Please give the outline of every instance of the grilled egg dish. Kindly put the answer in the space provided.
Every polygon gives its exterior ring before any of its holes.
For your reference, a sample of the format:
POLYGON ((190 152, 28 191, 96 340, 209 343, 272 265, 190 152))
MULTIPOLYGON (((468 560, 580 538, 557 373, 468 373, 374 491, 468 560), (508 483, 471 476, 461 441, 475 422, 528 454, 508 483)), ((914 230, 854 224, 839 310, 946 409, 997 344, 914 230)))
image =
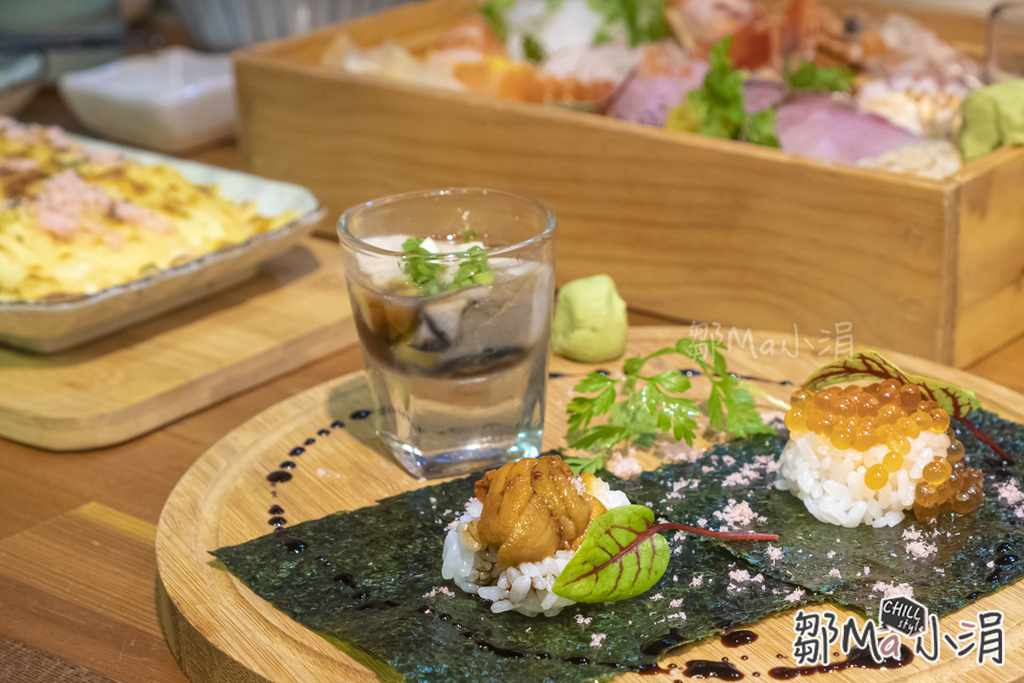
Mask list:
POLYGON ((253 201, 236 202, 221 196, 216 186, 195 184, 168 165, 146 165, 126 159, 110 149, 92 150, 66 135, 61 128, 20 123, 0 116, 0 301, 55 299, 88 294, 152 274, 284 225, 299 216, 294 210, 270 217, 260 215, 253 201))

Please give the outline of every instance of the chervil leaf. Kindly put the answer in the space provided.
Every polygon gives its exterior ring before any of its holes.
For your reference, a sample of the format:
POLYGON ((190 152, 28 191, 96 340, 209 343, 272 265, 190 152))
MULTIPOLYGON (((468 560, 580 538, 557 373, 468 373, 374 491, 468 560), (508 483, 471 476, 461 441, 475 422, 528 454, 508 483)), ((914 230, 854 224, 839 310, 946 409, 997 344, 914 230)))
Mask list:
POLYGON ((716 429, 743 436, 770 431, 763 423, 752 398, 741 381, 729 374, 724 356, 720 353, 725 347, 718 341, 681 339, 674 346, 661 349, 647 356, 629 358, 623 364, 623 379, 613 379, 594 372, 577 383, 574 390, 580 393, 599 393, 595 397, 575 396, 567 407, 569 428, 568 443, 570 447, 599 453, 596 458, 575 460, 569 464, 577 474, 585 467, 590 471, 603 465, 605 457, 618 444, 630 441, 641 447, 651 447, 659 433, 671 433, 674 438, 692 444, 697 426, 694 418, 700 414, 695 401, 680 395, 691 388, 690 380, 674 369, 651 376, 644 376, 640 373, 647 362, 661 355, 680 354, 699 363, 712 385, 708 403, 709 423, 716 429), (607 424, 591 426, 591 420, 607 414, 607 424), (615 386, 621 386, 621 400, 615 401, 615 386))
POLYGON ((653 377, 649 379, 658 385, 665 391, 673 393, 683 393, 689 389, 691 385, 689 378, 676 370, 669 370, 653 377))
POLYGON ((582 393, 590 393, 603 390, 607 385, 616 383, 616 380, 601 373, 594 372, 589 374, 584 378, 578 382, 574 388, 574 391, 582 393))

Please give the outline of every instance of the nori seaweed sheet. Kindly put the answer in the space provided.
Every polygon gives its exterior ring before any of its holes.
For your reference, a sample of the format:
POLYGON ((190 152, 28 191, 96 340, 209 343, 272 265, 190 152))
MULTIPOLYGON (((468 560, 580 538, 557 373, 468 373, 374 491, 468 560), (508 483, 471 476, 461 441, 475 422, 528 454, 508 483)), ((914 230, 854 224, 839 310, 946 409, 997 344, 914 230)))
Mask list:
POLYGON ((984 502, 974 513, 964 516, 945 514, 930 523, 916 520, 911 510, 899 525, 878 529, 863 525, 850 529, 819 522, 806 510, 801 501, 789 492, 762 485, 749 490, 751 504, 766 515, 780 538, 774 545, 783 550, 783 556, 774 563, 761 548, 749 543, 722 544, 731 552, 757 566, 759 571, 792 582, 826 595, 830 601, 849 606, 871 616, 877 614, 886 586, 910 585, 914 598, 941 617, 955 611, 1019 579, 1024 572, 1018 553, 1024 552, 1024 529, 1014 507, 999 499, 997 484, 1022 475, 1021 455, 1024 451, 1024 427, 981 410, 971 415, 981 429, 997 440, 1018 462, 1006 467, 968 431, 954 423, 966 451, 966 462, 971 466, 981 466, 986 475, 984 502), (937 549, 920 558, 909 551, 919 531, 918 541, 937 549))
MULTIPOLYGON (((959 430, 971 466, 982 465, 986 473, 986 500, 974 515, 941 518, 934 527, 909 518, 893 529, 845 528, 817 522, 791 493, 774 489, 771 465, 789 437, 784 431, 718 447, 694 461, 667 465, 627 482, 615 482, 635 504, 650 504, 659 520, 721 528, 725 522, 719 515, 729 503, 747 501, 759 519, 740 530, 774 531, 781 537, 770 544, 784 553, 774 564, 765 551, 767 543, 722 542, 694 536, 668 536, 673 553, 663 581, 643 595, 613 604, 574 605, 553 618, 491 613, 487 602, 465 593, 440 577, 444 525, 461 515, 475 476, 391 497, 360 510, 338 513, 212 553, 254 592, 373 669, 380 677, 418 681, 483 680, 577 681, 606 680, 630 668, 651 664, 668 649, 801 605, 832 601, 875 614, 882 594, 872 589, 876 582, 912 585, 915 597, 941 617, 1020 578, 1024 566, 1014 553, 1024 549, 1024 527, 1015 507, 998 498, 996 485, 1024 475, 1024 464, 1003 465, 967 431, 959 430), (938 545, 937 553, 919 560, 907 553, 903 531, 911 528, 924 532, 920 540, 938 545), (591 634, 607 633, 600 648, 591 648, 591 634), (694 576, 704 579, 698 588, 689 588, 694 576), (455 594, 451 597, 437 590, 443 586, 455 594), (834 567, 842 578, 828 575, 834 567)), ((1015 457, 1024 453, 1024 427, 978 410, 974 421, 1015 457)))
MULTIPOLYGON (((660 584, 641 596, 611 604, 578 604, 565 609, 558 616, 529 618, 516 613, 492 614, 486 601, 464 593, 440 575, 444 525, 461 514, 473 491, 473 476, 405 493, 355 511, 337 513, 213 553, 228 569, 264 599, 374 669, 381 678, 403 678, 410 681, 490 680, 586 681, 610 679, 629 668, 653 664, 664 651, 807 602, 788 583, 767 577, 738 586, 729 581, 729 572, 753 568, 704 538, 688 537, 681 541, 669 538, 673 553, 666 573, 660 584), (591 634, 606 634, 599 649, 591 647, 591 634), (704 577, 699 591, 689 588, 694 576, 704 577), (446 586, 453 596, 435 590, 446 586)), ((692 474, 693 465, 668 466, 624 485, 634 503, 650 502, 661 515, 661 501, 678 474, 692 474)), ((689 523, 722 505, 720 486, 684 490, 664 516, 689 523)))

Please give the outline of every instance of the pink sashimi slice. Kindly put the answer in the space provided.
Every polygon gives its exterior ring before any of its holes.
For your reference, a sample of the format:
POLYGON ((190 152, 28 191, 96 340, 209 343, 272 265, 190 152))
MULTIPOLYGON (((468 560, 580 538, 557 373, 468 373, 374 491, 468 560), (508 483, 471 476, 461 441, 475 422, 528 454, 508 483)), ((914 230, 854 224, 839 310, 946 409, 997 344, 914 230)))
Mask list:
POLYGON ((797 155, 843 163, 853 163, 863 159, 876 157, 921 138, 877 115, 857 111, 852 105, 838 100, 831 95, 814 94, 801 96, 781 106, 777 113, 776 130, 782 150, 797 155))
POLYGON ((664 126, 668 114, 671 109, 681 103, 686 93, 701 86, 708 68, 707 62, 694 62, 691 73, 685 76, 664 75, 644 77, 636 76, 628 79, 614 96, 609 114, 615 118, 660 127, 664 126))

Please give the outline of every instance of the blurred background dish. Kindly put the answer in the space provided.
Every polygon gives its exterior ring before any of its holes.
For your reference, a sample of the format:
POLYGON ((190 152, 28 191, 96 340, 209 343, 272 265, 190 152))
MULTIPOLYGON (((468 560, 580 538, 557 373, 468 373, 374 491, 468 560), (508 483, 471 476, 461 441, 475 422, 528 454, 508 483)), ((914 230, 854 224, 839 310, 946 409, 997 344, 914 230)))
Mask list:
POLYGON ((212 51, 227 51, 276 38, 307 33, 315 28, 383 10, 409 0, 174 0, 174 4, 184 19, 195 44, 202 49, 212 51))
POLYGON ((19 111, 32 99, 44 80, 46 69, 46 59, 44 53, 32 53, 18 56, 0 55, 0 115, 14 115, 19 111))
POLYGON ((229 55, 205 55, 185 47, 171 47, 150 54, 127 57, 93 69, 64 74, 57 82, 61 95, 75 116, 89 131, 106 138, 171 153, 178 153, 232 137, 235 127, 234 79, 229 55))
POLYGON ((50 45, 66 42, 59 50, 47 50, 47 79, 51 80, 66 71, 88 68, 114 59, 123 53, 126 31, 120 0, 1 0, 0 9, 0 33, 7 34, 0 38, 0 51, 9 56, 14 56, 12 46, 25 44, 24 52, 37 51, 30 45, 34 42, 50 45), (77 48, 74 43, 84 44, 77 48))
POLYGON ((1024 2, 1004 2, 993 7, 989 15, 986 38, 984 71, 987 83, 998 83, 1024 77, 1024 2))

